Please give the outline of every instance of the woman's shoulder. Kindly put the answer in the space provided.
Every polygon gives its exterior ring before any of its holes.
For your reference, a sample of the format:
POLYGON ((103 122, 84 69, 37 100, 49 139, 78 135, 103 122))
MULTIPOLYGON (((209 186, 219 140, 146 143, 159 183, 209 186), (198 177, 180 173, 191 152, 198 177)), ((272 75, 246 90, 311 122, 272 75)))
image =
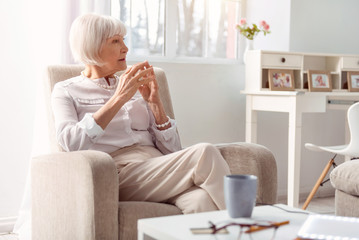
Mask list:
POLYGON ((69 88, 73 86, 75 86, 79 84, 85 80, 81 77, 81 75, 78 76, 74 77, 73 77, 69 79, 62 81, 58 82, 54 85, 54 89, 59 88, 69 88))

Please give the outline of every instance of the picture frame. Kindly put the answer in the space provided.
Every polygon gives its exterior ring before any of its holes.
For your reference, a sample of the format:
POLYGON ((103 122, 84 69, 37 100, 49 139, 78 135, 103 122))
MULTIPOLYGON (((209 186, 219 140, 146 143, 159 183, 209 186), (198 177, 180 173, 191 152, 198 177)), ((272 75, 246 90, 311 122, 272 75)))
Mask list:
POLYGON ((348 91, 351 92, 359 92, 359 71, 352 71, 347 73, 347 77, 348 91))
POLYGON ((269 69, 268 72, 268 78, 269 86, 270 90, 275 91, 294 91, 295 87, 294 74, 294 70, 282 69, 269 69))
POLYGON ((313 70, 308 70, 308 88, 310 92, 331 92, 332 90, 332 82, 331 75, 329 71, 313 70))

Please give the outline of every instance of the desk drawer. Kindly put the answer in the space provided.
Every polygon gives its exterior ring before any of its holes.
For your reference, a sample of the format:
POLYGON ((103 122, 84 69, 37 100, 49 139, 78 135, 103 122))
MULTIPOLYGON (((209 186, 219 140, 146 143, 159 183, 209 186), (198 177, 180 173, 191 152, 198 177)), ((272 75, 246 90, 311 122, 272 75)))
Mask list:
POLYGON ((299 55, 276 54, 275 54, 262 54, 262 67, 273 67, 277 68, 284 67, 301 68, 303 57, 299 55))
POLYGON ((347 69, 352 69, 354 68, 359 69, 359 57, 343 57, 342 60, 342 68, 346 69, 349 68, 347 69))

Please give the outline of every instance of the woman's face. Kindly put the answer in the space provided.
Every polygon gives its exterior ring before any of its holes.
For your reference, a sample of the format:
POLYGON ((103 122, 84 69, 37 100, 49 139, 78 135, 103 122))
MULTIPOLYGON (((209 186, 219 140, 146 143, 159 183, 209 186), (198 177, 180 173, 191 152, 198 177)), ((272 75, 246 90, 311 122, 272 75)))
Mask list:
POLYGON ((105 64, 101 67, 106 69, 106 71, 115 73, 115 72, 119 71, 124 70, 127 68, 126 60, 126 56, 128 51, 128 49, 124 42, 124 38, 122 36, 118 35, 114 35, 114 36, 107 39, 106 40, 102 48, 100 54, 99 58, 100 57, 104 63, 105 64))

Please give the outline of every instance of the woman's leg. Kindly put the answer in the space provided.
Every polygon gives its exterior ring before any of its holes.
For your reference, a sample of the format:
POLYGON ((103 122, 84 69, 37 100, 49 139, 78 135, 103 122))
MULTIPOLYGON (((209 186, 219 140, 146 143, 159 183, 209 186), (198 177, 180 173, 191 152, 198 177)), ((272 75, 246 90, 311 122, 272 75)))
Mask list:
POLYGON ((205 190, 196 186, 192 186, 187 190, 177 196, 172 198, 168 200, 168 202, 175 205, 185 214, 201 212, 213 211, 218 210, 218 208, 209 195, 205 190))
MULTIPOLYGON (((120 193, 120 200, 131 200, 161 202, 167 202, 172 198, 186 192, 190 188, 195 185, 204 190, 210 197, 219 210, 225 208, 223 192, 223 177, 229 174, 229 167, 217 149, 211 144, 202 143, 171 154, 144 159, 143 153, 130 154, 134 158, 133 162, 127 163, 121 159, 121 154, 113 158, 119 167, 120 193)), ((200 206, 197 200, 193 199, 193 203, 189 203, 188 209, 193 209, 194 205, 200 206)), ((181 209, 186 212, 186 204, 182 204, 181 209)), ((199 194, 202 200, 203 200, 203 194, 199 194)), ((157 155, 155 151, 151 155, 157 155)), ((194 196, 199 193, 195 191, 194 196)))

